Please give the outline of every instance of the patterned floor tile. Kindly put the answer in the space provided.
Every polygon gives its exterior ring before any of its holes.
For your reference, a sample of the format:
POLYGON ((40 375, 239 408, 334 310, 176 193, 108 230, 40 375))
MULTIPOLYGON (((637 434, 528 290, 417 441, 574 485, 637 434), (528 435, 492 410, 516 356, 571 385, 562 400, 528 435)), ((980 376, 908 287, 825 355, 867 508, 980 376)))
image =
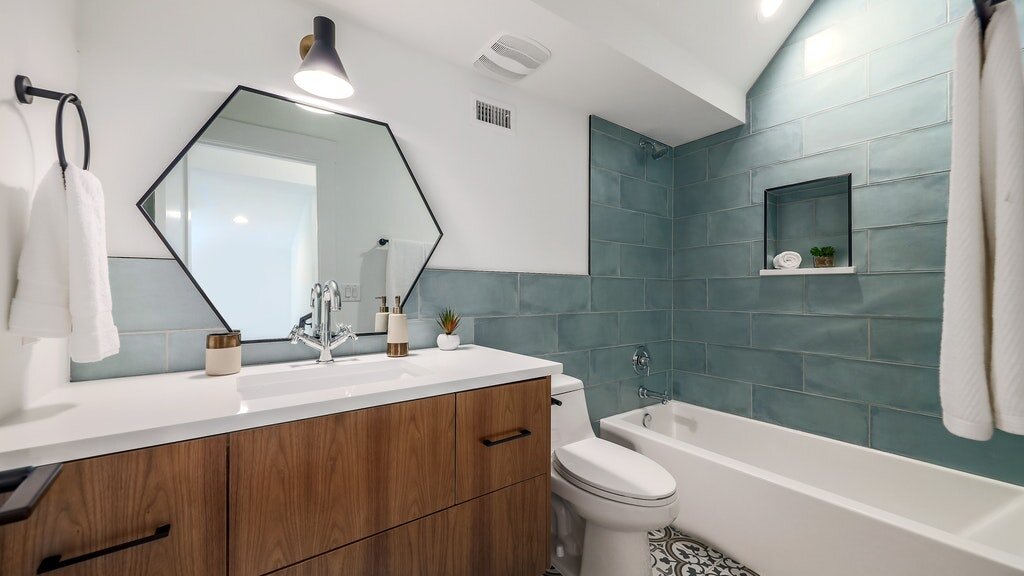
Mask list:
MULTIPOLYGON (((651 554, 652 576, 759 576, 756 572, 696 539, 680 532, 671 527, 652 531, 649 534, 651 554)), ((542 576, 560 576, 553 567, 542 576)))

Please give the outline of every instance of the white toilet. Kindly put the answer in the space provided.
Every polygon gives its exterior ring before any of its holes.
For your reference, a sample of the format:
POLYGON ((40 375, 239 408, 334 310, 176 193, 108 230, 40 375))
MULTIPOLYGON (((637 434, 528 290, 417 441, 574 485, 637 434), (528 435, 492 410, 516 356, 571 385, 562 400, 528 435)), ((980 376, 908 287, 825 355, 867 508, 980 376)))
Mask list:
POLYGON ((664 468, 646 456, 596 437, 592 429, 581 380, 564 375, 552 377, 551 439, 552 443, 552 563, 564 576, 649 576, 652 572, 647 532, 670 525, 678 513, 675 480, 664 468))

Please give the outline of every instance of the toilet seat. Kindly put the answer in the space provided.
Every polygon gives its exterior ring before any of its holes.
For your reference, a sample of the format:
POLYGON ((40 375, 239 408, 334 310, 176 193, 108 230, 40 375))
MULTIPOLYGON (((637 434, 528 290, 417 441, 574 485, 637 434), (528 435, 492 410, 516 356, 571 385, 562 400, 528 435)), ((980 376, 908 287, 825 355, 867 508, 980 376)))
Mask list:
POLYGON ((659 507, 674 499, 676 488, 675 479, 661 466, 646 456, 599 438, 588 438, 554 449, 552 463, 554 471, 571 484, 587 492, 612 501, 644 507, 659 507))

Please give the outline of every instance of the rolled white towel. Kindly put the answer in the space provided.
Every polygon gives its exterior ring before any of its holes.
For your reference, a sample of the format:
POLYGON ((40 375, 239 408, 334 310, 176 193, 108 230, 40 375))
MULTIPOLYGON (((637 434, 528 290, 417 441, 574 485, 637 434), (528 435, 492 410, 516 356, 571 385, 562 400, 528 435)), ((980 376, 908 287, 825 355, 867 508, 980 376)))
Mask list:
POLYGON ((799 268, 802 262, 802 258, 799 253, 792 251, 784 251, 774 257, 773 264, 776 269, 792 269, 799 268))

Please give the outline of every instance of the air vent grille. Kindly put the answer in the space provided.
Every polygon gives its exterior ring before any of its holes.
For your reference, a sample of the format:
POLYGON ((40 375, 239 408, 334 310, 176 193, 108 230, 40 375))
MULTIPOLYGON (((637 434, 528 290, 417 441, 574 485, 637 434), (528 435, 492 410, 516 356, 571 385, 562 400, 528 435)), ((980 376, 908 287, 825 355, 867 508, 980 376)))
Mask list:
POLYGON ((526 75, 505 68, 499 65, 485 55, 481 55, 475 63, 475 66, 481 69, 485 70, 509 80, 515 81, 524 78, 526 75))
POLYGON ((506 129, 512 130, 512 110, 480 100, 476 100, 476 120, 506 129))
POLYGON ((544 46, 528 38, 507 34, 498 37, 485 47, 478 56, 474 64, 477 69, 505 80, 516 81, 520 80, 537 69, 551 57, 551 52, 544 46))
POLYGON ((532 70, 537 68, 543 61, 535 59, 526 53, 509 44, 502 43, 502 41, 497 41, 492 46, 492 50, 498 54, 514 60, 526 67, 532 70))

